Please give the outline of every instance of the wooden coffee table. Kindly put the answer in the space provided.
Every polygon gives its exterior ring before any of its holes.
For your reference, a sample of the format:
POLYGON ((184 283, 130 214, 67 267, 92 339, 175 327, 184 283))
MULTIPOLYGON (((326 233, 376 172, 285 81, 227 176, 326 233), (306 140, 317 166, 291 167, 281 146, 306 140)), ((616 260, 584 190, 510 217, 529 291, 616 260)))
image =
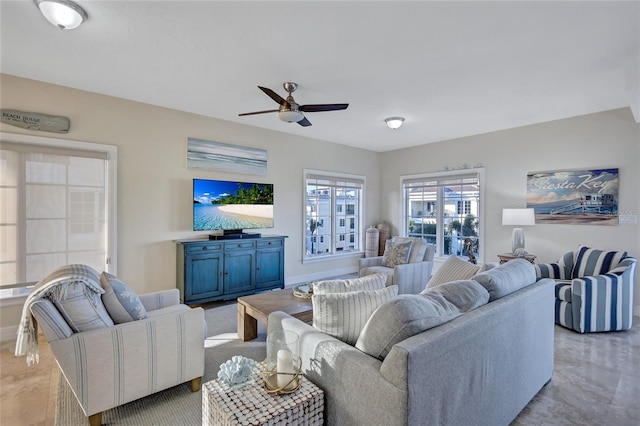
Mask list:
POLYGON ((255 339, 257 336, 257 322, 258 320, 266 324, 270 313, 277 311, 282 311, 304 322, 308 322, 313 319, 312 304, 311 299, 303 299, 293 296, 293 288, 278 290, 241 297, 237 298, 237 309, 238 337, 244 341, 255 339))

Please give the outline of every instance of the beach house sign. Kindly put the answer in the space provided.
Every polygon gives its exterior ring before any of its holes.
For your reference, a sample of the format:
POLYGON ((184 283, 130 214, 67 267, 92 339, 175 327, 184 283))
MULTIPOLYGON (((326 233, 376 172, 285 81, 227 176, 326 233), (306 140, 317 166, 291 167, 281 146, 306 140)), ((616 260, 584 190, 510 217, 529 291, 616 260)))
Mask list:
POLYGON ((70 126, 70 120, 66 117, 49 115, 31 112, 26 112, 8 109, 1 109, 1 122, 30 130, 44 131, 58 133, 68 133, 70 126))

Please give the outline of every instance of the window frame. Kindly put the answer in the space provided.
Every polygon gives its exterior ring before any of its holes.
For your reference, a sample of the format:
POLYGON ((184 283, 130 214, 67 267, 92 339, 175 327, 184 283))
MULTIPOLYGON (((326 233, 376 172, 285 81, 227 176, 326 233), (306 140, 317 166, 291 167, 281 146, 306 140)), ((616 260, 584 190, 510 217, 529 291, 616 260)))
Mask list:
MULTIPOLYGON (((485 168, 469 168, 450 171, 436 172, 430 172, 407 175, 401 175, 399 179, 400 183, 401 204, 402 204, 399 223, 401 224, 403 236, 408 228, 407 217, 408 217, 407 206, 407 202, 405 198, 405 182, 421 179, 428 180, 447 180, 472 176, 477 175, 479 189, 478 200, 478 253, 476 253, 477 262, 484 263, 485 244, 484 231, 486 222, 484 204, 484 194, 485 168)), ((444 236, 440 227, 438 225, 436 233, 437 243, 437 250, 435 254, 436 259, 444 260, 452 255, 443 254, 444 244, 444 236)), ((443 204, 443 200, 437 199, 436 204, 438 223, 442 223, 443 218, 442 213, 443 208, 437 209, 443 204)), ((464 203, 462 206, 464 212, 464 203)), ((457 256, 463 258, 465 256, 457 256)))
MULTIPOLYGON (((333 260, 338 258, 355 257, 362 257, 364 253, 365 221, 366 214, 365 210, 366 202, 365 198, 366 188, 366 176, 360 175, 309 169, 303 169, 303 191, 302 226, 302 264, 333 260), (307 255, 307 214, 308 198, 307 189, 308 181, 312 176, 315 178, 324 178, 328 180, 345 180, 351 182, 361 182, 360 194, 357 208, 358 214, 356 215, 359 225, 356 230, 357 236, 357 249, 350 251, 342 251, 334 250, 332 253, 320 255, 307 255)), ((340 242, 344 242, 346 247, 350 244, 349 239, 345 236, 343 240, 340 240, 340 234, 336 231, 336 227, 340 219, 344 217, 345 221, 345 229, 349 221, 347 220, 346 203, 340 212, 337 207, 344 204, 337 202, 334 191, 330 194, 331 205, 329 209, 331 216, 331 225, 330 242, 332 249, 336 249, 336 243, 340 242)), ((344 234, 350 234, 348 231, 344 234)), ((316 235, 310 237, 313 239, 316 235)))
MULTIPOLYGON (((17 134, 5 132, 0 132, 0 142, 42 146, 46 148, 79 150, 80 151, 97 152, 106 154, 106 160, 105 199, 107 203, 105 220, 107 224, 106 241, 106 268, 110 273, 117 275, 118 266, 117 253, 117 146, 80 141, 54 138, 23 134, 17 134)), ((0 296, 0 307, 23 304, 28 294, 28 289, 36 283, 25 283, 25 286, 13 287, 12 294, 0 296)))

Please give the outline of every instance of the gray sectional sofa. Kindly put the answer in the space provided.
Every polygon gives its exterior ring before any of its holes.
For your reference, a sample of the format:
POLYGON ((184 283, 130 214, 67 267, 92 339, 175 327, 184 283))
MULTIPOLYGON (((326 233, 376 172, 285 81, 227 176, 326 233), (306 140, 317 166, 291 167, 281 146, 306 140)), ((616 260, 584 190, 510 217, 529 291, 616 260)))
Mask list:
MULTIPOLYGON (((325 391, 325 419, 328 425, 508 425, 551 378, 553 366, 554 324, 554 281, 549 279, 535 280, 535 273, 529 270, 528 262, 510 262, 472 277, 489 291, 489 303, 459 315, 451 320, 393 344, 384 357, 374 357, 282 312, 271 313, 268 322, 268 332, 280 329, 295 331, 300 336, 299 347, 304 375, 325 391)), ((396 298, 422 297, 418 295, 403 295, 396 298)))

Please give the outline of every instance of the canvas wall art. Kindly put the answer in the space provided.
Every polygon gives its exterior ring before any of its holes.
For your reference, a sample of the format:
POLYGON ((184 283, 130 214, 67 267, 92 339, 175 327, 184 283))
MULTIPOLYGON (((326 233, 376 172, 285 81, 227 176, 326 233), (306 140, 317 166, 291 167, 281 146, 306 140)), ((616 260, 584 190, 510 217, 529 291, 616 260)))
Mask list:
POLYGON ((618 225, 618 202, 619 180, 617 167, 607 169, 577 170, 562 170, 530 173, 527 177, 527 207, 535 210, 536 223, 606 225, 618 225))
POLYGON ((187 142, 187 168, 203 168, 234 173, 258 175, 263 176, 267 176, 267 151, 262 149, 247 147, 204 140, 190 137, 187 142))

